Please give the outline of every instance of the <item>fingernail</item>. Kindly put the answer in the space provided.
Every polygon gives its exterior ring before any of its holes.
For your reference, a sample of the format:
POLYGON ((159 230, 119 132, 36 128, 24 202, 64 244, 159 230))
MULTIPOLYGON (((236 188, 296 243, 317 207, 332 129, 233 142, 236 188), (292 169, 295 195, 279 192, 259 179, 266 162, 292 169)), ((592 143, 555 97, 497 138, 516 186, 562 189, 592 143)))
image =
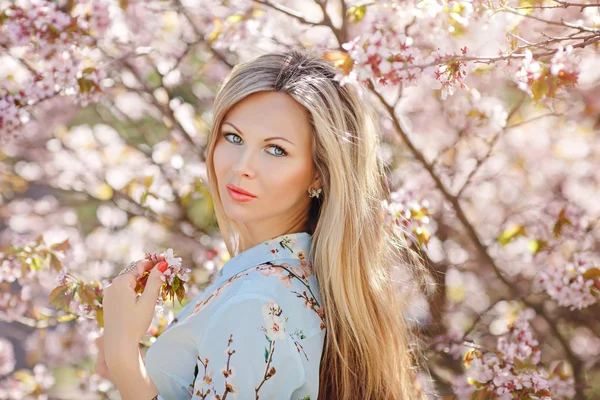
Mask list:
POLYGON ((157 267, 161 273, 166 271, 165 270, 167 269, 168 265, 168 263, 164 261, 161 261, 158 265, 157 267))

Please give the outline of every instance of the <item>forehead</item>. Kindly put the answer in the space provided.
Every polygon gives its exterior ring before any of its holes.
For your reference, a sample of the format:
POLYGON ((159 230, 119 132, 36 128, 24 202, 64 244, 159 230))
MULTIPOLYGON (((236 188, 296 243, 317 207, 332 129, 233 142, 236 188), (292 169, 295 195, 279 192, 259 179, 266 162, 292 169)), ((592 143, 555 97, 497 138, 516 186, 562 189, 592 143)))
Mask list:
POLYGON ((265 136, 275 134, 285 137, 296 142, 303 139, 308 140, 311 133, 309 114, 305 108, 286 93, 273 91, 255 93, 245 98, 233 106, 228 112, 223 120, 231 122, 246 135, 258 135, 265 136))

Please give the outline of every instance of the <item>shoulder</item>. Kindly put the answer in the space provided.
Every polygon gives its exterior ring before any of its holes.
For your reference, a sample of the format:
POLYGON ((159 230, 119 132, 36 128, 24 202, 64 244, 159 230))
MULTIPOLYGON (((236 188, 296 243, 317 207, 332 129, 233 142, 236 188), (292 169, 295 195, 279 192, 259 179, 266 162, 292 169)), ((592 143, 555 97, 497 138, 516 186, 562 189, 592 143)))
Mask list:
POLYGON ((213 309, 210 317, 212 321, 241 317, 245 321, 247 316, 264 320, 266 324, 271 323, 274 315, 280 318, 293 330, 301 329, 311 332, 310 336, 320 333, 325 329, 324 316, 317 287, 307 279, 302 279, 289 270, 289 266, 283 261, 283 265, 267 264, 259 265, 257 269, 245 276, 236 283, 236 287, 213 309))

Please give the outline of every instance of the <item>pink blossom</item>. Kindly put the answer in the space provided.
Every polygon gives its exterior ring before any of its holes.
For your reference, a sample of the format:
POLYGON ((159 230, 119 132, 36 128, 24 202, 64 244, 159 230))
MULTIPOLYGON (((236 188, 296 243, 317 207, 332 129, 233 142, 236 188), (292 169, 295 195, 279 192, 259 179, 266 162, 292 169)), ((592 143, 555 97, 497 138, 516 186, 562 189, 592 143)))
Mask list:
POLYGON ((573 47, 570 45, 565 48, 560 46, 552 58, 550 64, 550 73, 558 78, 561 83, 568 85, 575 84, 577 81, 579 74, 579 60, 574 56, 573 47))
POLYGON ((556 300, 560 306, 568 307, 572 310, 577 309, 582 309, 598 302, 598 296, 593 294, 599 292, 591 290, 595 283, 593 279, 584 279, 584 273, 594 267, 590 260, 581 255, 575 255, 571 263, 560 264, 556 266, 548 266, 540 272, 537 280, 544 288, 550 297, 556 300))
POLYGON ((13 347, 11 343, 7 340, 3 338, 0 338, 0 376, 6 375, 10 373, 14 370, 16 363, 13 347))
MULTIPOLYGON (((417 78, 420 74, 420 69, 412 66, 420 56, 419 51, 413 44, 413 39, 390 27, 391 23, 387 15, 383 14, 374 21, 370 29, 365 35, 359 36, 349 42, 343 44, 342 46, 348 53, 354 64, 353 69, 354 77, 362 83, 372 79, 383 85, 390 84, 396 85, 401 83, 405 85, 413 85, 417 83, 417 78)), ((341 77, 342 82, 349 81, 349 77, 341 77)))
POLYGON ((524 50, 525 57, 521 59, 520 65, 515 75, 515 79, 522 91, 531 92, 531 88, 530 87, 533 82, 541 77, 542 69, 540 63, 533 59, 533 53, 528 49, 524 50))
POLYGON ((90 24, 92 29, 97 36, 100 36, 104 34, 112 24, 110 17, 108 8, 108 4, 100 1, 94 1, 92 5, 90 24))

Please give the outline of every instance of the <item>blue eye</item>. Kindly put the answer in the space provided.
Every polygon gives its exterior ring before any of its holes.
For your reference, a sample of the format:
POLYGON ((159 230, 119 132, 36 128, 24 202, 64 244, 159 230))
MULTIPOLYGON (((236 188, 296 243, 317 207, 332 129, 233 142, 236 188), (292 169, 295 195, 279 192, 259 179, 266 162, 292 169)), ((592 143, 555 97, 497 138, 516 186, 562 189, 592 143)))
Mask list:
POLYGON ((227 133, 227 132, 222 135, 226 138, 226 140, 231 143, 237 144, 241 143, 241 137, 233 133, 227 133), (235 138, 239 139, 239 141, 234 141, 227 139, 228 136, 232 136, 235 138))
MULTIPOLYGON (((227 141, 233 144, 240 144, 243 142, 242 138, 238 135, 234 133, 228 132, 224 132, 223 135, 227 141)), ((285 150, 285 149, 277 145, 270 145, 269 148, 271 148, 275 150, 274 152, 267 152, 270 154, 276 157, 283 157, 287 155, 288 154, 285 150)))
POLYGON ((268 147, 270 147, 274 149, 280 153, 275 154, 271 153, 268 154, 271 154, 277 157, 282 157, 287 155, 287 152, 281 147, 276 145, 272 145, 268 147))

